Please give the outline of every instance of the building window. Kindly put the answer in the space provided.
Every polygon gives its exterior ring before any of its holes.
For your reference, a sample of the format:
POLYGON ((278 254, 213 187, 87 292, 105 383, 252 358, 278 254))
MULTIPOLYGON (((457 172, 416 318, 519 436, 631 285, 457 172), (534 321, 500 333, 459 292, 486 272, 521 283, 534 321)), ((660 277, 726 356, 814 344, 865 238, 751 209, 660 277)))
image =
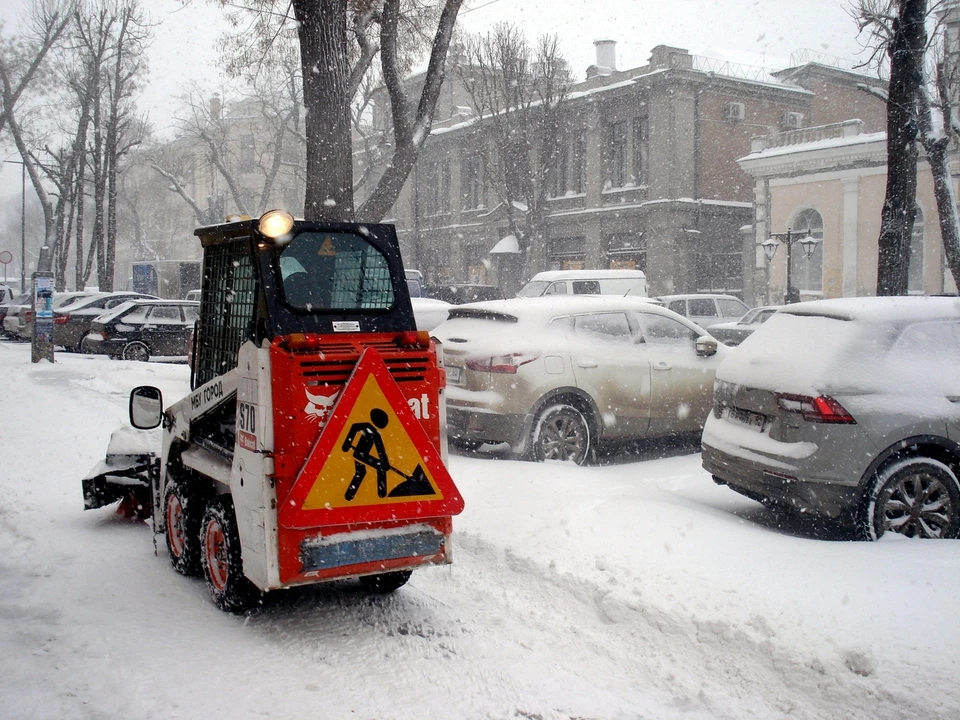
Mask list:
POLYGON ((557 148, 552 169, 552 181, 550 190, 552 197, 561 197, 567 194, 569 187, 568 179, 569 167, 569 155, 570 149, 567 144, 566 138, 562 138, 557 148))
POLYGON ((255 150, 255 137, 251 133, 241 138, 240 167, 241 172, 248 173, 254 171, 255 158, 254 154, 255 150))
POLYGON ((618 188, 625 186, 626 175, 627 127, 625 122, 612 122, 607 127, 607 150, 608 154, 607 173, 607 178, 610 187, 618 188))
POLYGON ((648 181, 649 124, 647 116, 634 117, 633 126, 633 178, 635 183, 639 185, 646 185, 648 181))
POLYGON ((436 215, 449 211, 450 165, 448 160, 431 160, 426 163, 426 167, 420 182, 423 199, 423 209, 425 215, 436 215))
POLYGON ((911 238, 910 259, 908 269, 908 292, 912 294, 922 294, 924 290, 924 219, 922 210, 917 206, 911 238))
POLYGON ((791 250, 791 282, 800 292, 815 293, 822 293, 823 287, 823 221, 821 215, 813 209, 808 209, 800 212, 792 224, 792 230, 797 233, 804 234, 809 231, 812 236, 820 240, 812 256, 808 259, 797 242, 791 250))
POLYGON ((585 235, 550 239, 548 246, 548 253, 551 269, 561 270, 574 269, 582 269, 584 265, 586 240, 585 235))
POLYGON ((479 155, 464 148, 461 163, 461 182, 463 201, 462 208, 467 210, 485 207, 484 187, 483 183, 482 160, 479 155))
POLYGON ((742 252, 736 248, 711 248, 702 250, 695 255, 696 264, 697 292, 718 292, 738 294, 742 291, 743 283, 743 259, 742 252))
POLYGON ((646 270, 647 248, 646 240, 641 233, 616 233, 607 236, 606 241, 608 265, 609 269, 629 269, 646 270))
POLYGON ((578 195, 584 192, 586 184, 586 130, 579 130, 576 134, 571 145, 571 158, 570 163, 571 169, 570 180, 571 180, 569 189, 578 195))

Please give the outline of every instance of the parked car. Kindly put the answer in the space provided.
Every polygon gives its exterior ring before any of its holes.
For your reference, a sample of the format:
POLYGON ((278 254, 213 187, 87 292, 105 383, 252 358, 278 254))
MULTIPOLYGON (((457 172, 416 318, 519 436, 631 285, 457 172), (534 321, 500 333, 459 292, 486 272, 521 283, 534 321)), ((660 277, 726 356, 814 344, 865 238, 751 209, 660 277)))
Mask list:
POLYGON ((83 339, 88 334, 92 321, 105 312, 129 300, 144 299, 159 299, 151 295, 124 291, 111 293, 102 293, 87 297, 82 297, 60 307, 54 311, 54 345, 60 346, 69 351, 80 352, 83 339))
POLYGON ((761 306, 750 310, 738 320, 719 323, 709 325, 706 329, 709 334, 719 341, 729 346, 738 346, 774 313, 778 310, 780 306, 761 306))
POLYGON ((538 273, 517 292, 517 297, 533 297, 557 295, 628 295, 645 297, 647 293, 646 276, 641 270, 572 270, 546 271, 538 273))
POLYGON ((197 289, 195 290, 191 290, 187 292, 184 299, 190 301, 196 302, 200 302, 201 298, 201 290, 197 289))
POLYGON ((807 302, 780 308, 743 346, 728 355, 717 371, 713 409, 702 436, 702 463, 716 481, 765 504, 847 521, 864 539, 875 539, 889 531, 912 537, 957 538, 960 531, 960 299, 923 297, 868 297, 807 302))
POLYGON ((519 298, 452 307, 449 319, 433 332, 443 342, 447 387, 448 436, 455 446, 476 447, 484 443, 508 443, 517 453, 536 460, 588 461, 598 443, 699 432, 710 411, 714 371, 727 350, 690 321, 642 298, 592 296, 586 297, 519 298))
POLYGON ((421 271, 413 269, 406 269, 405 274, 406 283, 411 298, 425 297, 424 288, 424 279, 421 271))
MULTIPOLYGON (((99 291, 91 290, 75 291, 55 292, 52 299, 51 308, 54 312, 63 307, 79 300, 100 295, 99 291)), ((23 340, 31 340, 33 332, 33 319, 32 296, 28 294, 26 305, 19 313, 17 333, 19 338, 23 340)))
POLYGON ((7 303, 13 300, 16 294, 10 286, 4 284, 0 284, 0 305, 7 303))
POLYGON ((20 340, 27 336, 21 337, 21 328, 26 322, 26 313, 30 310, 32 303, 32 293, 25 293, 18 296, 12 301, 6 305, 3 311, 3 333, 6 338, 20 340))
POLYGON ((447 319, 449 310, 454 306, 449 303, 441 300, 423 297, 412 297, 411 301, 418 330, 430 332, 447 319))
POLYGON ((738 320, 751 308, 735 296, 723 294, 695 293, 687 294, 662 295, 657 298, 669 309, 689 319, 704 329, 716 323, 738 320))
POLYGON ((187 356, 188 337, 198 316, 199 303, 183 300, 135 300, 125 302, 93 320, 89 333, 82 342, 82 350, 87 353, 104 354, 123 359, 145 361, 154 356, 187 356))
POLYGON ((0 304, 0 330, 5 338, 12 339, 18 337, 17 332, 19 325, 19 315, 21 307, 30 308, 31 293, 22 293, 4 303, 0 304), (10 319, 9 323, 7 320, 8 316, 10 319))
POLYGON ((455 305, 492 300, 504 299, 504 295, 499 286, 479 284, 445 284, 427 289, 427 297, 443 301, 455 305))

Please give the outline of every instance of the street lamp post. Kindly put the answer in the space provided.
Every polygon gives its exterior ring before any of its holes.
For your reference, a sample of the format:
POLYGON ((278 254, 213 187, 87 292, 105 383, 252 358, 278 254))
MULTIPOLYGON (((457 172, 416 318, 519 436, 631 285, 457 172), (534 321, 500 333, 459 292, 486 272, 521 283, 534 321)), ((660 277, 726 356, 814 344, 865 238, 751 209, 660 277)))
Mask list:
POLYGON ((21 164, 21 185, 21 293, 26 293, 25 270, 25 195, 26 165, 21 161, 5 160, 4 163, 17 164, 21 164))
POLYGON ((792 267, 792 247, 794 243, 799 243, 804 252, 804 256, 808 259, 812 256, 821 241, 813 236, 810 229, 800 232, 794 232, 790 228, 784 233, 771 233, 769 238, 761 246, 768 261, 772 261, 781 242, 786 245, 786 291, 783 303, 788 304, 799 301, 798 294, 794 294, 791 281, 792 267))

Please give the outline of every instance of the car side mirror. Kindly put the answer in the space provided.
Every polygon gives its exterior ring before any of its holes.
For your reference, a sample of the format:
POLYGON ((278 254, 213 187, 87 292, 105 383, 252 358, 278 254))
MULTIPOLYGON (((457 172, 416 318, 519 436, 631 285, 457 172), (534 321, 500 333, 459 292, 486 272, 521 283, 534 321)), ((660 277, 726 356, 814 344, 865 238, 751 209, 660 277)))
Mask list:
POLYGON ((708 335, 704 335, 699 337, 696 342, 696 351, 698 356, 705 357, 711 356, 717 353, 718 349, 718 342, 713 338, 708 335))
POLYGON ((129 416, 131 425, 138 429, 153 429, 160 425, 162 414, 162 393, 158 388, 150 386, 140 386, 131 391, 129 403, 129 416))

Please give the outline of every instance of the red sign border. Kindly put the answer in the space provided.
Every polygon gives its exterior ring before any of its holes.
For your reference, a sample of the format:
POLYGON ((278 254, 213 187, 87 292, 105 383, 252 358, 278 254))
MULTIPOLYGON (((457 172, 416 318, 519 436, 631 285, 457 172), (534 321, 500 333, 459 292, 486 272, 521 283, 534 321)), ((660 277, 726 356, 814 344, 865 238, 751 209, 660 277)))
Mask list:
POLYGON ((398 520, 411 520, 456 515, 463 511, 464 502, 437 449, 408 405, 407 401, 376 348, 366 348, 359 359, 305 463, 286 498, 282 501, 278 510, 278 522, 281 527, 300 529, 331 525, 398 520), (420 456, 426 469, 443 497, 436 500, 413 499, 405 501, 346 507, 303 509, 303 504, 318 478, 352 412, 369 376, 373 375, 380 389, 420 456))

